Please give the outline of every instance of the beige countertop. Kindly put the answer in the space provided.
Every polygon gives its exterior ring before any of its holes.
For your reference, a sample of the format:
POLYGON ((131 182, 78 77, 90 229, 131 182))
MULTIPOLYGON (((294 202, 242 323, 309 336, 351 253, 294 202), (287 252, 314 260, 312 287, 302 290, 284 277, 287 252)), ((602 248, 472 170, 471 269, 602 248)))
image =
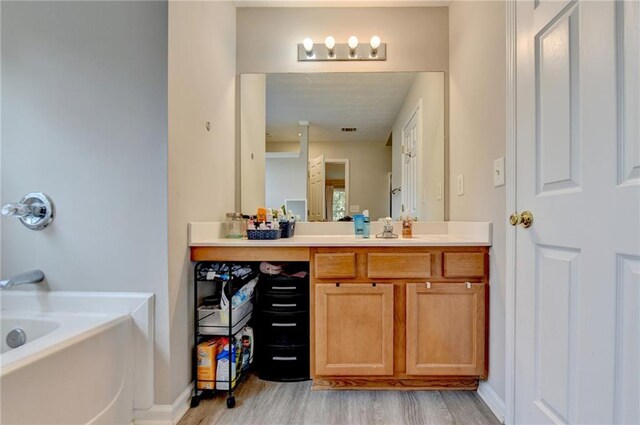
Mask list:
MULTIPOLYGON (((388 247, 469 246, 491 246, 491 223, 485 222, 414 222, 413 238, 382 239, 376 238, 375 234, 382 232, 382 223, 378 222, 371 223, 371 238, 355 238, 353 231, 353 223, 346 222, 318 223, 296 223, 295 237, 269 240, 225 239, 220 237, 221 222, 189 223, 189 247, 196 247, 312 247, 365 247, 369 246, 388 247)), ((401 234, 400 223, 394 223, 394 233, 401 234)))

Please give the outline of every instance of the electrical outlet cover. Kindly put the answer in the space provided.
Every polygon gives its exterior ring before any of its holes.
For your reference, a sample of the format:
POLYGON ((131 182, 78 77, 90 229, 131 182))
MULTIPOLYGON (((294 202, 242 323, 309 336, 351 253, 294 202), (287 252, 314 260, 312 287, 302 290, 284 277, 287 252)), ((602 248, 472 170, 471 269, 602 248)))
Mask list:
POLYGON ((464 195, 464 176, 463 174, 459 174, 457 177, 457 195, 460 196, 464 195))

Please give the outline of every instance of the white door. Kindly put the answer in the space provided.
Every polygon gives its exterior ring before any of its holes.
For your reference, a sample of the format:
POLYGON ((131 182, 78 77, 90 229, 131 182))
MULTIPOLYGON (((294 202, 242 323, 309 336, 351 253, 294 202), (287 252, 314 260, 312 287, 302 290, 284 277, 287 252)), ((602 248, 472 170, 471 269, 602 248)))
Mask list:
POLYGON ((309 207, 309 221, 323 221, 325 218, 325 158, 323 154, 315 158, 311 159, 309 167, 309 180, 310 178, 309 191, 310 200, 309 207))
POLYGON ((419 109, 417 109, 405 126, 402 131, 402 188, 401 192, 402 206, 402 212, 416 216, 418 205, 418 193, 419 189, 418 170, 418 117, 419 109))
POLYGON ((638 2, 533 0, 517 2, 517 211, 530 210, 533 214, 533 224, 528 230, 518 225, 516 240, 516 331, 515 422, 519 424, 545 423, 640 424, 640 133, 639 84, 640 18, 638 2))

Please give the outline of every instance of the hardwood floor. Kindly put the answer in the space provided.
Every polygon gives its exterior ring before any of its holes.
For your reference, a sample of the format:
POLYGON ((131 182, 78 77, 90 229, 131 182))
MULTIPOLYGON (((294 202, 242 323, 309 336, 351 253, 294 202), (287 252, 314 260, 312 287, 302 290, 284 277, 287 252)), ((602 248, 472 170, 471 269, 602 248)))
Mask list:
POLYGON ((465 391, 311 391, 311 381, 296 383, 276 383, 259 380, 256 376, 251 375, 239 387, 236 393, 237 406, 233 409, 226 409, 226 395, 219 394, 208 400, 202 400, 199 406, 188 411, 177 425, 346 425, 370 425, 387 424, 391 425, 464 424, 475 425, 500 423, 475 392, 465 391))

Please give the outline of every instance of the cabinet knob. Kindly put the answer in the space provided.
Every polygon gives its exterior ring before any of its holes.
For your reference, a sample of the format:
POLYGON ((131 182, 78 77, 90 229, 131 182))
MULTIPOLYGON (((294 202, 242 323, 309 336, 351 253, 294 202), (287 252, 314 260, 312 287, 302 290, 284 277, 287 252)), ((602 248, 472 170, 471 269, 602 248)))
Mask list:
POLYGON ((467 289, 471 289, 472 287, 471 283, 469 282, 465 282, 466 286, 467 289))
POLYGON ((426 287, 427 289, 431 289, 431 282, 426 282, 426 287))

